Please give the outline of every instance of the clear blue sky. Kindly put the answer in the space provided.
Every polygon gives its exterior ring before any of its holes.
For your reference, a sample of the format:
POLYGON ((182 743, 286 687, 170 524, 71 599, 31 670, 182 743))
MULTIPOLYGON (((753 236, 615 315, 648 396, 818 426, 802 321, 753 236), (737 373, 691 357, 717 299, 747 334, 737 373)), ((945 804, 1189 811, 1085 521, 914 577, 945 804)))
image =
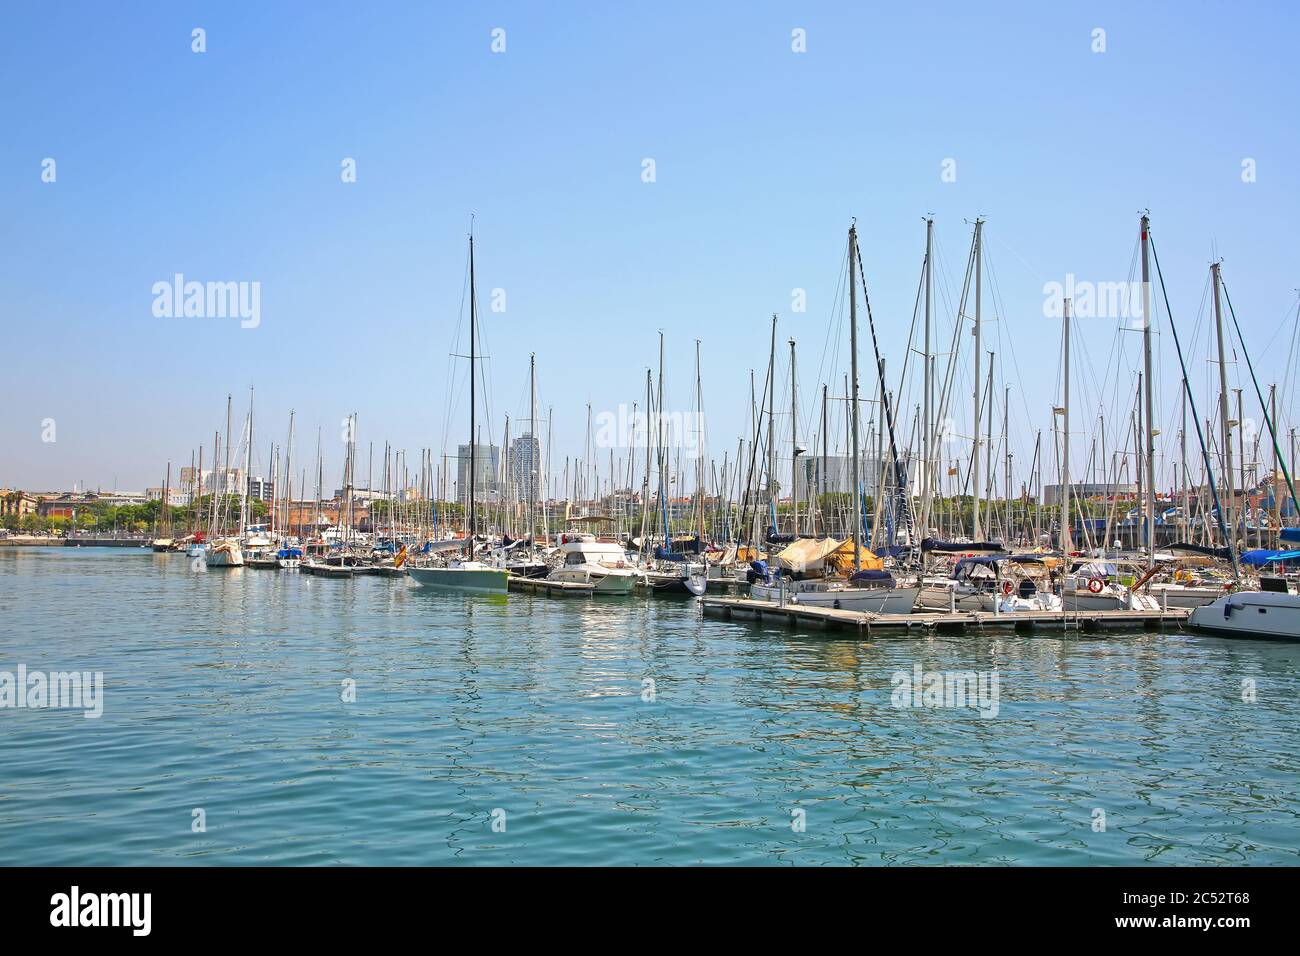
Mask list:
MULTIPOLYGON (((1129 279, 1139 210, 1148 207, 1179 327, 1204 325, 1205 270, 1216 250, 1265 382, 1284 380, 1300 276, 1294 11, 1289 4, 801 4, 627 4, 67 3, 11 7, 0 40, 0 295, 5 345, 0 384, 0 485, 42 489, 86 483, 135 490, 161 483, 167 458, 179 468, 222 422, 227 391, 242 416, 249 384, 258 388, 258 462, 297 408, 302 463, 325 427, 327 476, 340 468, 339 419, 358 411, 361 442, 452 451, 468 430, 465 391, 447 380, 460 317, 468 221, 474 213, 494 436, 504 415, 526 415, 528 353, 537 352, 542 403, 555 409, 556 456, 582 453, 587 413, 637 401, 662 328, 668 337, 668 405, 691 406, 693 341, 701 338, 711 451, 720 457, 746 428, 749 369, 765 365, 769 314, 780 312, 779 342, 798 338, 805 434, 829 335, 841 329, 834 303, 846 227, 857 216, 874 313, 891 369, 901 363, 923 249, 923 215, 933 213, 954 296, 969 240, 968 218, 983 214, 998 298, 986 301, 987 345, 1009 361, 997 376, 1012 386, 1013 452, 1024 461, 1056 398, 1060 325, 1042 316, 1045 281, 1129 279), (197 280, 261 282, 261 324, 153 316, 151 285, 178 272, 197 280), (791 289, 807 289, 808 312, 791 315, 791 289), (490 289, 506 289, 507 312, 488 312, 490 289), (358 182, 340 182, 343 157, 356 158, 358 182), (207 53, 191 53, 192 28, 206 29, 207 53), (791 52, 791 29, 806 29, 807 53, 791 52), (644 157, 656 160, 657 182, 640 181, 644 157), (57 182, 41 182, 44 158, 57 160, 57 182), (1242 183, 1242 159, 1256 160, 1257 182, 1242 183), (506 30, 506 52, 490 50, 495 27, 506 30), (1106 52, 1092 52, 1095 27, 1106 29, 1106 52), (45 418, 55 419, 57 441, 41 442, 45 418), (946 158, 956 160, 956 182, 940 181, 946 158)), ((1117 375, 1114 321, 1078 326, 1081 419, 1112 402, 1115 419, 1125 417, 1138 337, 1126 333, 1117 375)), ((1172 437, 1178 409, 1172 341, 1160 330, 1160 419, 1172 437)), ((1207 336, 1201 327, 1194 361, 1205 384, 1207 336)), ((1076 455, 1086 455, 1091 425, 1076 425, 1076 455)), ((846 345, 839 345, 832 383, 841 381, 846 345)), ((954 402, 967 420, 969 381, 954 402)))

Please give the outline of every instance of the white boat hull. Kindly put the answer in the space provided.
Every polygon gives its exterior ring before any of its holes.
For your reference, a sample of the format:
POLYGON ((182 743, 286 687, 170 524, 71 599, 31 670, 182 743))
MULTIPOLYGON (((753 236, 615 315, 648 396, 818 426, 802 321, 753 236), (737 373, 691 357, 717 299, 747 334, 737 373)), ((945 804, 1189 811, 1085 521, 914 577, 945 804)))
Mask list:
POLYGON ((1191 629, 1227 636, 1246 638, 1264 638, 1300 641, 1300 595, 1276 592, 1244 591, 1224 595, 1210 604, 1194 609, 1188 619, 1188 625, 1191 629))
POLYGON ((1154 584, 1150 586, 1150 594, 1158 602, 1168 608, 1194 609, 1211 603, 1224 594, 1222 588, 1184 587, 1179 585, 1154 584))
MULTIPOLYGON (((911 614, 922 588, 918 586, 888 588, 856 588, 852 587, 796 590, 785 589, 784 603, 814 607, 884 614, 911 614)), ((780 603, 782 599, 782 589, 776 585, 757 584, 751 585, 750 594, 751 599, 780 603)))
POLYGON ((244 557, 241 549, 237 543, 229 542, 223 542, 212 546, 207 552, 205 558, 206 565, 209 569, 216 568, 243 567, 244 557))

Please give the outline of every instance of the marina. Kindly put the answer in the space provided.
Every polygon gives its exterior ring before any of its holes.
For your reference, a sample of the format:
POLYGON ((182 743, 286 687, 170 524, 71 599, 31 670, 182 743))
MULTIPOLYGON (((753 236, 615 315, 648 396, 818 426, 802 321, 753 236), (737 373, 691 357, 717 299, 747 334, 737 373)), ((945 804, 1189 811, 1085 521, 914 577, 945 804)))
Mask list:
POLYGON ((0 416, 0 881, 0 918, 11 936, 154 937, 161 943, 344 945, 427 928, 433 897, 419 868, 487 868, 437 900, 452 911, 532 917, 524 879, 644 883, 647 868, 717 870, 785 901, 774 868, 865 868, 844 885, 905 931, 942 920, 1022 944, 1137 929, 1194 929, 1241 948, 1241 928, 1286 929, 1284 872, 1300 866, 1300 322, 1295 54, 1300 8, 1258 0, 1243 14, 1207 18, 1134 3, 1091 11, 946 4, 381 4, 98 5, 75 1, 15 6, 6 19, 5 266, 4 414, 0 416))

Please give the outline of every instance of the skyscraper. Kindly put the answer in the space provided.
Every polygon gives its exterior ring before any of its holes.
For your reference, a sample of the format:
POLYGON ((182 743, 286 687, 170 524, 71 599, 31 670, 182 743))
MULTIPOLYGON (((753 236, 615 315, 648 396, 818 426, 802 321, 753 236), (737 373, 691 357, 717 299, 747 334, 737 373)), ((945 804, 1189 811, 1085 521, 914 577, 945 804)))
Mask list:
POLYGON ((538 494, 541 468, 540 441, 528 432, 513 440, 508 458, 513 495, 516 501, 525 502, 536 501, 538 494))
MULTIPOLYGON (((475 499, 479 502, 494 500, 499 496, 500 489, 498 478, 500 463, 500 448, 494 445, 477 443, 474 445, 475 499)), ((457 499, 463 506, 467 506, 469 493, 470 444, 458 445, 457 462, 457 482, 456 491, 457 499)))

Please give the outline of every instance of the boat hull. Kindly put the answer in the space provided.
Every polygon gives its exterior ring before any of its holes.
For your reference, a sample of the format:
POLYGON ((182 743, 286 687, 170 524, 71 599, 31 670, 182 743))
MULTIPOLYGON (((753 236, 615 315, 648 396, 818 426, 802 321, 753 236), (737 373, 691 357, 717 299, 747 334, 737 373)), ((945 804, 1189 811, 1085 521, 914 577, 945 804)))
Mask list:
POLYGON ((1257 591, 1242 591, 1223 596, 1210 604, 1194 609, 1189 617, 1187 626, 1192 629, 1222 636, 1300 641, 1300 595, 1257 591))
POLYGON ((1196 587, 1188 588, 1158 584, 1151 584, 1149 593, 1156 601, 1169 608, 1195 609, 1210 604, 1223 595, 1223 589, 1196 587))
POLYGON ((220 569, 236 567, 242 567, 244 563, 244 557, 242 551, 238 545, 230 544, 215 545, 207 551, 205 558, 206 566, 210 569, 220 569))
POLYGON ((424 587, 439 589, 468 591, 482 593, 508 593, 508 572, 502 569, 484 568, 467 569, 463 568, 410 568, 408 573, 415 582, 424 587))
POLYGON ((920 586, 889 588, 847 588, 837 591, 813 591, 796 593, 793 597, 793 603, 805 606, 837 608, 843 610, 884 614, 911 614, 921 591, 920 586))

